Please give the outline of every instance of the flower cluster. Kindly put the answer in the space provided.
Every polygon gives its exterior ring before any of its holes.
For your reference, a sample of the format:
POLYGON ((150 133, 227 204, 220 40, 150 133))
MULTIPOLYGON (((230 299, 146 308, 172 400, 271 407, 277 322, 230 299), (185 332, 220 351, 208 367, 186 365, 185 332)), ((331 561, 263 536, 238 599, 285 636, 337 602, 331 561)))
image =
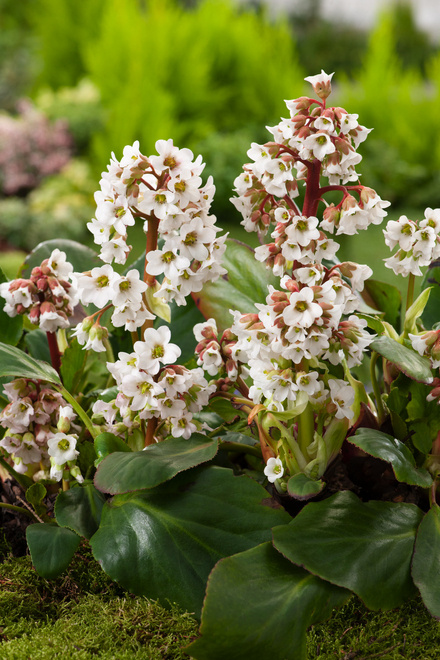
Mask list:
POLYGON ((114 271, 111 265, 107 264, 101 267, 97 267, 86 273, 76 273, 75 278, 81 302, 85 305, 94 304, 100 311, 94 315, 87 317, 76 327, 74 334, 81 345, 98 352, 106 350, 103 341, 108 335, 108 330, 100 325, 99 320, 104 310, 112 306, 114 307, 111 318, 112 324, 116 327, 124 326, 126 330, 131 332, 142 326, 145 321, 156 318, 146 307, 143 298, 143 294, 147 288, 147 284, 140 279, 139 272, 135 269, 130 270, 126 275, 121 275, 114 271), (98 320, 93 319, 98 314, 98 320))
POLYGON ((29 279, 22 278, 0 284, 0 295, 7 300, 3 310, 11 317, 21 314, 27 314, 31 323, 40 327, 43 331, 54 332, 59 328, 69 328, 69 318, 73 313, 74 308, 78 302, 77 290, 72 280, 73 267, 66 259, 66 254, 58 249, 54 249, 49 258, 44 260, 41 265, 33 268, 29 279))
MULTIPOLYGON (((361 185, 344 185, 359 179, 354 167, 362 160, 356 150, 359 144, 365 140, 370 131, 357 123, 358 115, 348 113, 341 107, 326 107, 325 96, 322 102, 305 96, 286 103, 291 118, 282 119, 278 125, 267 129, 273 134, 273 140, 263 145, 253 143, 248 155, 254 162, 244 166, 244 171, 235 181, 237 196, 231 200, 244 217, 242 223, 247 231, 257 231, 262 235, 266 234, 270 224, 282 222, 302 225, 308 219, 308 227, 301 229, 303 241, 300 247, 308 249, 311 241, 323 240, 311 213, 301 214, 294 200, 299 196, 298 181, 309 179, 313 171, 315 192, 326 193, 329 187, 319 190, 319 175, 327 177, 331 186, 339 186, 343 193, 342 201, 336 206, 331 203, 325 211, 321 229, 339 234, 355 234, 358 230, 367 228, 369 224, 379 224, 386 214, 383 209, 390 203, 382 201, 374 191, 361 185)), ((331 77, 323 74, 305 79, 322 92, 322 85, 326 86, 326 93, 331 91, 331 77)), ((278 233, 273 237, 279 254, 286 237, 278 233)))
POLYGON ((155 295, 157 299, 176 300, 178 305, 186 304, 185 297, 193 291, 199 291, 207 280, 215 279, 224 272, 219 263, 225 248, 224 241, 226 237, 216 238, 215 217, 208 213, 215 189, 211 177, 203 187, 201 176, 204 166, 201 157, 195 159, 190 149, 177 149, 171 140, 160 140, 155 143, 158 154, 148 158, 140 153, 138 142, 124 149, 123 156, 120 162, 113 156, 107 172, 102 173, 101 190, 94 195, 97 203, 96 217, 87 225, 101 249, 100 257, 104 262, 124 264, 131 248, 127 243, 127 227, 135 224, 135 218, 142 218, 145 233, 155 234, 156 239, 148 251, 145 271, 152 286, 158 276, 165 276, 161 286, 156 288, 155 295), (157 249, 157 238, 164 240, 161 249, 157 249))
POLYGON ((410 274, 418 276, 422 275, 421 267, 426 266, 440 257, 440 209, 426 208, 424 221, 416 222, 409 219, 405 216, 401 216, 397 221, 389 221, 384 232, 386 244, 392 251, 395 247, 399 247, 395 254, 385 260, 385 265, 396 273, 405 276, 410 274))
POLYGON ((20 378, 4 385, 4 390, 9 400, 8 404, 0 413, 0 423, 6 430, 0 445, 13 464, 15 470, 19 473, 32 474, 34 480, 51 479, 56 481, 72 477, 81 483, 83 479, 76 463, 78 452, 76 448, 78 436, 76 433, 69 433, 76 415, 71 406, 67 405, 61 394, 38 381, 20 378))
POLYGON ((210 394, 215 390, 215 385, 209 386, 203 375, 202 369, 188 369, 182 366, 172 364, 179 357, 181 352, 178 346, 170 342, 171 332, 165 325, 157 329, 147 328, 144 333, 144 340, 135 342, 132 353, 120 353, 116 363, 106 363, 117 384, 119 393, 115 400, 108 403, 101 401, 96 402, 93 409, 95 416, 104 418, 105 429, 124 437, 127 431, 131 432, 142 424, 142 420, 156 420, 160 423, 155 432, 155 437, 165 437, 170 434, 174 437, 188 438, 198 428, 193 419, 193 415, 207 405, 210 394))

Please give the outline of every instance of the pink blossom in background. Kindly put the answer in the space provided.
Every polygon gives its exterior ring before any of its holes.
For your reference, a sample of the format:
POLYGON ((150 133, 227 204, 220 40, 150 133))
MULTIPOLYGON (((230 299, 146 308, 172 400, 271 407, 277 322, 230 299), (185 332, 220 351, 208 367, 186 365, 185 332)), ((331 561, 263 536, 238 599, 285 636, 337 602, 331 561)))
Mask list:
POLYGON ((4 114, 0 116, 0 191, 5 195, 11 195, 28 191, 38 186, 43 178, 59 171, 71 159, 73 147, 72 138, 64 121, 58 121, 53 124, 28 101, 22 100, 19 106, 19 113, 15 116, 4 114))

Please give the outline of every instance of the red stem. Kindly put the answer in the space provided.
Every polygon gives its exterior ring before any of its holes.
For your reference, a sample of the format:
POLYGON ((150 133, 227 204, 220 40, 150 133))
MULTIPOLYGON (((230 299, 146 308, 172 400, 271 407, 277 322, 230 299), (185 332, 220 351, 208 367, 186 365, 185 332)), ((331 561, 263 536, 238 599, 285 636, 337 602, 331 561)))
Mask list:
POLYGON ((59 350, 56 336, 56 332, 46 332, 49 348, 51 358, 51 362, 53 367, 57 372, 60 376, 61 356, 59 350))
POLYGON ((321 161, 316 159, 311 163, 311 167, 308 172, 306 187, 306 191, 302 213, 304 217, 316 216, 318 206, 320 197, 320 189, 319 185, 321 168, 321 161))

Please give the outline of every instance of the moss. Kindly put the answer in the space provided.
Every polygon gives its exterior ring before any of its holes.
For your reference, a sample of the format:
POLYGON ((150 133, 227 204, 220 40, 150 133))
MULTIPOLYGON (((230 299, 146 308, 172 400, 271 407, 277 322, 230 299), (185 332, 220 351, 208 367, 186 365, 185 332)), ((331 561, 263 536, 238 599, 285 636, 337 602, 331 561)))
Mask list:
POLYGON ((175 607, 167 611, 161 606, 144 598, 136 598, 127 593, 107 577, 93 558, 88 547, 84 546, 67 571, 55 581, 48 581, 40 577, 33 568, 29 557, 7 559, 0 567, 0 657, 4 660, 20 660, 31 657, 35 660, 51 660, 55 657, 60 660, 99 658, 107 660, 134 660, 147 658, 153 660, 187 658, 181 648, 190 643, 197 633, 197 623, 191 616, 175 607))
MULTIPOLYGON (((66 572, 55 581, 48 581, 40 577, 33 568, 29 557, 7 558, 0 566, 0 659, 5 660, 22 660, 30 657, 34 660, 88 660, 99 658, 103 660, 168 660, 189 658, 182 650, 197 636, 198 624, 191 616, 175 607, 167 610, 157 603, 129 594, 109 579, 92 556, 88 545, 84 544, 66 572)), ((440 623, 431 618, 419 598, 406 603, 399 609, 383 612, 369 612, 358 599, 354 597, 325 623, 312 627, 308 634, 308 659, 313 660, 372 660, 376 658, 391 660, 406 658, 413 660, 438 660, 440 643, 440 623)))
POLYGON ((338 658, 342 660, 369 660, 375 658, 382 660, 395 660, 405 658, 413 660, 438 660, 440 643, 440 623, 429 615, 420 598, 412 599, 396 610, 375 612, 367 610, 358 598, 353 597, 346 605, 336 612, 330 620, 311 629, 308 635, 308 656, 310 660, 328 660, 338 658))

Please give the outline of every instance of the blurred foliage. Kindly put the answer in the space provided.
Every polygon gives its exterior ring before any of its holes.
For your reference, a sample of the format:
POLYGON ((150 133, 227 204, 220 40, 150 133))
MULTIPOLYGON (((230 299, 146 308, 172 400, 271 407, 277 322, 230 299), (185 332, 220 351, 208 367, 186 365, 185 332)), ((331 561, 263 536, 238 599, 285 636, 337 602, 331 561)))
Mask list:
POLYGON ((74 0, 35 0, 32 16, 44 63, 39 83, 56 89, 62 85, 73 85, 86 74, 99 90, 106 115, 105 129, 97 133, 93 141, 93 157, 100 170, 107 162, 112 149, 118 154, 125 145, 139 138, 143 152, 151 151, 157 139, 172 136, 177 145, 193 147, 211 133, 242 130, 251 122, 257 124, 276 121, 283 109, 283 98, 289 98, 304 76, 298 65, 287 22, 272 24, 254 12, 241 10, 230 3, 217 0, 203 0, 189 11, 175 0, 126 0, 123 4, 117 0, 93 0, 79 4, 74 0))
POLYGON ((310 0, 300 5, 290 16, 290 23, 292 32, 297 44, 298 56, 302 67, 311 75, 318 73, 322 68, 329 72, 343 72, 351 76, 359 68, 367 45, 367 37, 365 32, 343 23, 334 23, 320 18, 320 0, 310 0))
POLYGON ((77 153, 85 153, 90 143, 92 136, 102 128, 104 121, 104 111, 101 104, 99 92, 94 84, 83 78, 76 87, 62 87, 55 91, 50 88, 44 88, 39 91, 35 99, 36 107, 52 121, 62 119, 66 122, 70 133, 73 137, 77 153))
MULTIPOLYGON (((356 79, 358 71, 362 64, 368 45, 367 33, 346 23, 326 21, 320 17, 320 0, 310 0, 306 3, 302 3, 290 16, 290 23, 296 43, 301 66, 308 72, 319 72, 322 67, 328 72, 344 73, 351 78, 356 79)), ((430 40, 429 36, 416 26, 413 6, 408 2, 396 1, 388 11, 390 26, 397 54, 404 69, 415 68, 426 77, 428 73, 429 60, 439 50, 430 40)))
POLYGON ((440 206, 440 144, 438 126, 438 110, 440 98, 440 55, 434 55, 427 66, 429 84, 424 81, 421 71, 415 68, 405 68, 398 55, 393 13, 384 13, 371 35, 362 68, 356 74, 355 81, 338 77, 335 97, 332 103, 338 103, 349 111, 358 113, 361 123, 375 129, 361 149, 363 160, 358 169, 367 185, 376 188, 381 196, 400 206, 440 206))
MULTIPOLYGON (((108 4, 107 0, 88 0, 82 3, 75 0, 32 0, 29 4, 27 15, 38 42, 38 51, 42 64, 38 79, 38 86, 47 86, 55 89, 75 86, 85 74, 85 67, 81 56, 81 52, 88 42, 97 37, 102 18, 108 4)), ((113 48, 121 55, 117 40, 113 48)))
POLYGON ((14 0, 0 0, 0 108, 9 111, 14 110, 18 99, 27 92, 33 81, 37 71, 37 62, 35 56, 35 39, 29 28, 28 11, 31 0, 22 0, 18 2, 14 0))
POLYGON ((92 242, 92 238, 89 234, 86 225, 94 215, 95 209, 93 194, 97 187, 96 181, 91 175, 90 167, 86 162, 75 159, 69 162, 59 174, 48 178, 35 190, 25 198, 11 197, 0 200, 0 236, 10 244, 28 251, 34 248, 39 242, 57 237, 68 238, 82 242, 92 242))

